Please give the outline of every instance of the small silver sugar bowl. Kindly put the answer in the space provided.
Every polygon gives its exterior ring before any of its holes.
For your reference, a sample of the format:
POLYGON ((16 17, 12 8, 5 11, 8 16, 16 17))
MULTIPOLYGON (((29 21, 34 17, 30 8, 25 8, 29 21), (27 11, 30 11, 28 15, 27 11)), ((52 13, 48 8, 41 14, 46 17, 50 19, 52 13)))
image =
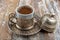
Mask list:
POLYGON ((47 14, 46 14, 41 18, 40 22, 41 26, 42 29, 48 32, 53 32, 55 30, 57 21, 55 15, 47 14))

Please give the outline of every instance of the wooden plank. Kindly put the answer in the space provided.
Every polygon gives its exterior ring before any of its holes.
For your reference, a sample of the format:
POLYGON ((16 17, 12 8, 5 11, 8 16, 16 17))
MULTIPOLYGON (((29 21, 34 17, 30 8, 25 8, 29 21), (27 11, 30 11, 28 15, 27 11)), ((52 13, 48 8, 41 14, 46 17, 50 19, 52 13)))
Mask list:
POLYGON ((11 32, 9 30, 8 25, 7 21, 8 23, 8 17, 9 13, 14 11, 17 5, 18 1, 19 0, 0 0, 0 40, 10 40, 11 38, 11 32))

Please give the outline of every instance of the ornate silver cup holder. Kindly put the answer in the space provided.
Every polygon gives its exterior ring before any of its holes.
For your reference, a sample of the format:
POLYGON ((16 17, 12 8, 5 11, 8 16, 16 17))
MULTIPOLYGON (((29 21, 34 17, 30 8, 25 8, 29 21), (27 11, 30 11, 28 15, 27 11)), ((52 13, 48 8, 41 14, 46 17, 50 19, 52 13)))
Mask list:
POLYGON ((21 35, 32 35, 38 33, 41 29, 38 22, 37 21, 39 20, 39 16, 35 15, 34 16, 34 26, 33 24, 34 27, 32 29, 28 30, 22 30, 17 28, 16 26, 17 24, 16 23, 16 19, 18 18, 16 18, 14 13, 12 13, 9 15, 9 19, 8 24, 11 31, 16 34, 21 35), (14 20, 13 21, 13 19, 14 19, 14 20))

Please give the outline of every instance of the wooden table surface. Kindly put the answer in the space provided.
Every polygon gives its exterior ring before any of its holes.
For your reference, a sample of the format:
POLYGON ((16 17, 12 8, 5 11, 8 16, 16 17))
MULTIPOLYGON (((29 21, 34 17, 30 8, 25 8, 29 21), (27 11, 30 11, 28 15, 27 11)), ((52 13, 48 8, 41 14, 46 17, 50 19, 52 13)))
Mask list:
MULTIPOLYGON (((8 18, 10 17, 8 17, 10 13, 14 12, 16 7, 18 6, 18 4, 19 0, 0 0, 0 40, 11 40, 12 38, 12 33, 9 28, 8 23, 8 18)), ((60 40, 60 34, 59 36, 60 30, 60 28, 57 28, 56 32, 52 33, 48 33, 44 32, 45 33, 41 32, 40 32, 35 35, 30 36, 26 37, 20 37, 20 40, 60 40)), ((36 4, 41 0, 32 0, 28 2, 36 9, 35 12, 36 13, 38 14, 39 13, 38 9, 38 5, 36 4)))

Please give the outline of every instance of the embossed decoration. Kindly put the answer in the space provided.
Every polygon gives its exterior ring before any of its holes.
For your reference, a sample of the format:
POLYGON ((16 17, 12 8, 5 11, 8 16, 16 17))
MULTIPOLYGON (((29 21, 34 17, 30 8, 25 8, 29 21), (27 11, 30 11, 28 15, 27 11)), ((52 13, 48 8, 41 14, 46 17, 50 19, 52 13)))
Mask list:
MULTIPOLYGON (((9 27, 12 30, 12 32, 19 35, 32 35, 38 33, 41 29, 38 23, 37 23, 37 18, 39 18, 36 14, 36 17, 34 17, 34 25, 33 25, 34 27, 32 29, 29 30, 21 30, 21 29, 16 28, 16 26, 17 24, 14 23, 14 22, 12 22, 12 20, 9 20, 8 24, 9 24, 9 27)), ((10 19, 14 16, 11 16, 11 18, 10 19)), ((11 14, 12 15, 12 14, 11 14)))

